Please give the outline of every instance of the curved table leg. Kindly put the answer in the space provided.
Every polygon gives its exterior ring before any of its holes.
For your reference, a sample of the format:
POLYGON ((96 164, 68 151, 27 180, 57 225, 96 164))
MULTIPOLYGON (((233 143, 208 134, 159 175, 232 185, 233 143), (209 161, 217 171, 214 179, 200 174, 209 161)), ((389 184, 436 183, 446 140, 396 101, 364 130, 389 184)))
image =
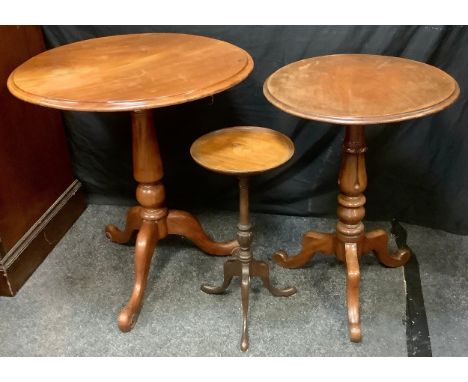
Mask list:
POLYGON ((127 304, 120 313, 118 319, 118 326, 121 331, 126 332, 130 331, 136 322, 145 290, 151 261, 155 247, 159 238, 159 235, 156 221, 143 221, 142 225, 137 237, 134 258, 135 278, 133 290, 130 298, 127 304))
POLYGON ((347 276, 347 299, 348 321, 348 328, 351 341, 356 342, 360 342, 362 338, 360 321, 359 302, 360 268, 359 270, 358 252, 357 243, 344 243, 345 251, 347 276))
POLYGON ((253 260, 251 264, 252 268, 251 277, 259 277, 262 281, 265 288, 269 290, 272 295, 282 297, 288 297, 296 293, 297 289, 294 287, 289 287, 282 289, 273 287, 270 282, 269 267, 267 263, 263 261, 253 260))
POLYGON ((388 252, 388 242, 389 240, 387 232, 383 230, 375 230, 365 234, 365 239, 363 247, 363 253, 366 253, 372 251, 375 253, 379 261, 383 264, 388 267, 398 267, 406 264, 409 260, 411 256, 410 250, 406 248, 398 249, 395 254, 391 255, 388 252))
POLYGON ((297 255, 291 257, 283 250, 276 251, 273 257, 273 259, 276 263, 285 268, 298 268, 303 266, 314 256, 316 252, 321 252, 328 255, 334 253, 335 239, 335 234, 314 232, 315 231, 309 231, 303 236, 302 249, 297 255))
POLYGON ((208 294, 220 294, 224 293, 229 286, 234 276, 241 276, 241 265, 240 261, 236 259, 227 260, 224 265, 224 280, 222 285, 218 287, 212 286, 204 283, 201 287, 202 291, 208 294))
POLYGON ((205 232, 199 222, 194 216, 187 212, 178 210, 170 210, 167 219, 168 234, 175 234, 183 236, 190 240, 203 251, 211 255, 224 256, 230 256, 234 251, 239 245, 236 239, 228 242, 220 243, 212 241, 205 232))
POLYGON ((248 327, 248 321, 247 323, 248 315, 249 304, 250 282, 250 263, 242 263, 241 286, 241 296, 243 313, 243 317, 242 334, 241 339, 240 348, 243 352, 247 351, 249 346, 248 327))
POLYGON ((113 242, 121 244, 127 243, 130 239, 134 231, 140 229, 142 223, 142 219, 140 215, 142 208, 141 206, 134 206, 129 209, 127 213, 125 229, 122 231, 116 226, 112 224, 106 225, 105 230, 106 236, 113 242))

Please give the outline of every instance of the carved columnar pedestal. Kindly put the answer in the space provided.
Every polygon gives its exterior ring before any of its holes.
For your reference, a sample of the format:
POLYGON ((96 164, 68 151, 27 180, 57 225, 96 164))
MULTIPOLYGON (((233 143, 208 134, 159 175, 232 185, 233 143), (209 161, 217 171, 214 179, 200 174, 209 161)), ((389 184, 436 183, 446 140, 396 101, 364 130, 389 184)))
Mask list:
POLYGON ((168 210, 165 205, 165 190, 162 182, 163 174, 163 168, 151 111, 134 111, 132 115, 133 157, 134 178, 139 182, 136 192, 136 198, 139 205, 128 209, 126 227, 122 232, 114 225, 108 225, 105 230, 108 237, 116 243, 125 243, 129 241, 134 231, 138 231, 135 248, 135 282, 130 299, 118 317, 118 326, 123 332, 131 330, 136 321, 141 305, 147 281, 149 268, 154 251, 158 241, 164 238, 169 234, 181 235, 189 239, 196 245, 205 252, 212 255, 230 255, 238 245, 236 240, 224 243, 215 243, 206 235, 197 219, 187 212, 176 210, 168 210))
POLYGON ((134 177, 139 184, 136 191, 136 197, 139 205, 128 210, 126 228, 122 231, 113 225, 106 226, 106 234, 113 242, 122 243, 129 241, 133 232, 138 231, 135 249, 135 280, 130 299, 119 315, 118 324, 121 331, 129 331, 134 325, 141 306, 153 252, 158 242, 169 234, 177 234, 187 237, 206 253, 214 255, 229 255, 238 244, 235 240, 225 243, 217 243, 210 240, 194 217, 186 212, 166 209, 162 161, 160 156, 156 132, 153 125, 151 109, 179 104, 214 95, 237 84, 247 77, 253 68, 253 60, 247 52, 229 43, 206 37, 173 33, 146 33, 111 36, 86 40, 58 47, 35 56, 17 68, 8 78, 8 87, 13 94, 22 100, 43 106, 65 110, 101 112, 130 111, 132 116, 134 177))
POLYGON ((342 152, 342 159, 338 183, 340 191, 337 212, 338 220, 335 233, 320 233, 313 231, 308 232, 304 235, 301 252, 291 258, 284 250, 277 251, 273 258, 280 265, 287 268, 297 268, 305 265, 318 251, 328 255, 335 254, 340 261, 345 263, 347 274, 347 303, 349 336, 352 341, 357 342, 361 340, 361 333, 359 307, 359 288, 360 280, 359 257, 364 254, 374 252, 382 264, 391 267, 397 267, 405 264, 410 259, 410 252, 406 249, 399 250, 393 255, 388 254, 388 234, 383 230, 377 230, 366 233, 362 221, 365 215, 365 197, 363 193, 367 185, 365 158, 366 147, 363 126, 347 126, 342 152))
POLYGON ((403 58, 361 54, 338 54, 307 59, 292 63, 276 71, 264 82, 264 94, 271 103, 286 112, 303 118, 346 126, 346 133, 343 145, 340 172, 338 179, 339 188, 336 233, 307 232, 303 238, 302 249, 296 256, 289 256, 285 251, 277 251, 273 259, 284 268, 296 268, 305 265, 316 252, 335 254, 339 260, 345 263, 347 274, 347 303, 349 336, 352 341, 358 342, 362 339, 359 310, 359 285, 360 281, 359 258, 364 254, 374 252, 381 263, 389 267, 397 267, 405 264, 410 259, 410 252, 405 249, 398 250, 394 255, 388 255, 388 234, 382 230, 365 232, 362 220, 365 214, 365 197, 363 193, 367 185, 364 126, 368 125, 401 121, 419 117, 439 111, 447 107, 457 99, 459 91, 456 81, 446 73, 432 66, 403 58))

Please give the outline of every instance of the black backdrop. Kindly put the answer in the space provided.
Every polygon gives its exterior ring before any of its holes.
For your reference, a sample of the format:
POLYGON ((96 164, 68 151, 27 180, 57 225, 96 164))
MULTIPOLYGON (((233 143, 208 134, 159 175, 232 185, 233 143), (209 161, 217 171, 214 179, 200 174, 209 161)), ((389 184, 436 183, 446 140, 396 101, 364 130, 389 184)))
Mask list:
MULTIPOLYGON (((191 210, 196 207, 236 209, 237 191, 235 179, 208 172, 194 163, 189 154, 189 147, 196 138, 209 131, 235 125, 256 125, 269 127, 290 135, 296 146, 296 152, 292 160, 282 168, 257 177, 252 182, 252 211, 308 216, 335 216, 340 149, 344 133, 344 127, 304 120, 285 114, 268 103, 262 92, 263 81, 273 72, 284 65, 303 58, 334 53, 366 53, 399 56, 426 62, 447 71, 459 82, 461 93, 459 100, 448 109, 435 115, 402 123, 366 127, 368 180, 366 214, 369 220, 388 220, 395 217, 402 221, 464 234, 468 234, 468 149, 466 88, 468 84, 468 35, 466 27, 440 26, 44 26, 46 41, 49 48, 80 40, 108 35, 143 32, 176 32, 203 35, 225 40, 243 48, 251 54, 255 63, 254 71, 244 82, 225 92, 203 100, 154 111, 165 170, 165 180, 169 206, 191 210)), ((99 113, 65 112, 64 117, 76 174, 86 187, 91 203, 133 204, 135 184, 132 178, 130 122, 128 113, 99 113)))

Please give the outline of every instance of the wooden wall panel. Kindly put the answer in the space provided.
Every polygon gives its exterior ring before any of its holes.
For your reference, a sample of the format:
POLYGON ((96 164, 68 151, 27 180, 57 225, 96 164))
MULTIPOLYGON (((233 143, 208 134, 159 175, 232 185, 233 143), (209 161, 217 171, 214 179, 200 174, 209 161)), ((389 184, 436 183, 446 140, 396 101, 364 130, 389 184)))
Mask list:
MULTIPOLYGON (((10 94, 6 86, 7 77, 16 67, 31 57, 45 50, 41 28, 37 26, 0 26, 0 236, 5 255, 0 256, 0 266, 2 266, 1 260, 7 258, 15 245, 63 194, 75 180, 72 169, 65 135, 59 111, 45 108, 26 103, 17 99, 10 94)), ((80 192, 81 204, 84 209, 84 200, 80 192)), ((30 259, 27 263, 38 265, 30 259)), ((45 257, 43 251, 40 256, 45 257)), ((29 273, 23 269, 24 274, 29 273)))

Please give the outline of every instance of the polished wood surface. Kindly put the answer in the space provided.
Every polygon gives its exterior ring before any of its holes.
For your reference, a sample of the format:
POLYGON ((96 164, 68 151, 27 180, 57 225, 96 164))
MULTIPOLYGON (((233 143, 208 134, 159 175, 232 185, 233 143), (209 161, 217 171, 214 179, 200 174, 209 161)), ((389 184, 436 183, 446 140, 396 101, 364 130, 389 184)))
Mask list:
POLYGON ((175 234, 187 237, 208 254, 228 256, 238 245, 236 240, 220 243, 212 241, 195 218, 187 212, 167 209, 165 205, 165 189, 163 183, 163 166, 153 122, 151 108, 173 105, 212 95, 232 87, 247 77, 253 67, 253 61, 247 52, 229 43, 205 37, 170 33, 139 34, 112 36, 82 41, 47 51, 32 58, 13 71, 8 80, 9 91, 24 101, 58 109, 84 111, 132 111, 133 161, 134 178, 139 183, 135 195, 139 204, 128 211, 126 226, 122 231, 112 224, 106 227, 106 234, 113 242, 124 243, 130 240, 133 233, 137 231, 134 266, 135 274, 133 289, 127 304, 119 315, 118 324, 121 331, 129 331, 134 326, 141 308, 150 265, 154 250, 158 242, 169 234, 175 234))
POLYGON ((62 197, 75 181, 60 113, 56 110, 46 109, 22 102, 9 93, 6 84, 8 76, 15 67, 31 57, 45 50, 41 28, 37 26, 0 26, 0 205, 0 240, 3 246, 4 256, 0 255, 0 294, 10 295, 15 294, 52 250, 56 243, 67 231, 85 207, 83 195, 79 195, 73 200, 62 197), (56 204, 60 199, 61 205, 56 204))
POLYGON ((392 122, 406 120, 431 114, 446 108, 456 100, 460 91, 457 83, 450 75, 431 65, 399 57, 359 54, 337 54, 306 59, 292 63, 278 70, 269 77, 264 84, 264 94, 271 103, 288 113, 308 119, 339 124, 354 124, 361 125, 392 122))
POLYGON ((363 126, 348 126, 346 132, 342 155, 342 161, 338 183, 340 191, 337 210, 338 220, 335 233, 322 233, 311 231, 305 234, 302 243, 302 250, 295 256, 288 256, 286 252, 281 250, 276 252, 274 256, 274 261, 286 268, 297 268, 303 266, 318 252, 328 255, 335 254, 339 260, 346 264, 347 280, 347 302, 349 337, 354 342, 360 342, 362 338, 360 319, 359 287, 360 283, 359 257, 370 252, 374 252, 381 263, 389 267, 397 267, 405 264, 411 258, 409 250, 399 250, 394 254, 388 254, 388 234, 383 230, 377 230, 366 233, 362 221, 365 215, 365 197, 363 193, 367 186, 367 178, 365 160, 366 145, 363 126))
POLYGON ((163 169, 156 132, 153 123, 152 111, 148 110, 132 112, 133 162, 134 177, 138 183, 136 197, 139 205, 130 208, 127 214, 126 227, 121 231, 116 226, 111 224, 106 227, 105 231, 110 240, 122 244, 128 242, 134 232, 138 231, 136 239, 134 262, 135 275, 132 293, 126 305, 119 314, 118 325, 121 331, 126 332, 131 330, 135 324, 141 308, 148 277, 151 261, 158 242, 170 234, 175 234, 185 236, 206 253, 214 255, 231 255, 234 249, 238 247, 238 242, 234 240, 223 243, 218 243, 211 240, 204 231, 197 219, 187 212, 176 210, 168 210, 165 205, 165 189, 162 182, 163 174, 163 169))
POLYGON ((291 140, 283 134, 270 129, 252 126, 240 126, 238 127, 228 128, 215 131, 198 138, 192 145, 190 151, 193 158, 200 165, 210 170, 222 173, 237 175, 246 174, 253 174, 273 169, 283 164, 291 158, 294 152, 294 146, 291 140))
MULTIPOLYGON (((86 197, 80 183, 77 180, 73 187, 68 188, 40 218, 35 223, 7 254, 0 248, 0 269, 4 270, 0 274, 0 296, 15 296, 30 277, 52 251, 66 233, 83 212, 86 208, 86 197)), ((0 239, 0 247, 3 245, 0 239)))
MULTIPOLYGON (((250 127, 241 126, 219 130, 201 137, 192 146, 191 154, 200 163, 204 163, 206 168, 239 176, 239 220, 237 238, 239 245, 235 252, 236 259, 227 260, 224 265, 223 282, 221 286, 215 286, 204 284, 200 287, 202 291, 209 294, 222 294, 227 290, 234 276, 240 277, 242 313, 243 320, 240 347, 241 351, 247 351, 249 347, 248 322, 249 301, 250 297, 251 278, 257 277, 261 279, 265 288, 274 296, 281 297, 289 297, 297 292, 296 288, 290 287, 282 289, 273 287, 270 282, 269 265, 265 262, 254 259, 251 248, 252 238, 252 233, 249 215, 249 177, 246 171, 246 163, 242 160, 243 155, 232 149, 240 145, 242 151, 252 155, 259 144, 259 140, 266 140, 286 142, 287 159, 282 161, 282 164, 290 158, 294 150, 292 142, 284 135, 270 129, 248 126, 250 127), (218 170, 220 167, 210 154, 213 144, 221 153, 222 170, 218 170), (199 142, 207 151, 197 149, 199 142)), ((264 172, 271 168, 272 160, 263 163, 264 172)), ((260 172, 258 162, 254 170, 248 174, 260 172)), ((270 156, 266 152, 258 151, 257 155, 270 156)), ((270 147, 265 141, 263 147, 270 147)), ((274 168, 279 165, 276 159, 274 168)), ((253 168, 249 161, 248 169, 253 168)))
POLYGON ((41 53, 45 48, 40 27, 24 26, 0 26, 0 162, 2 168, 0 174, 0 234, 7 253, 14 245, 71 184, 74 178, 60 113, 54 110, 41 108, 21 102, 10 94, 5 86, 8 76, 15 67, 35 54, 41 53))
POLYGON ((247 52, 229 43, 207 37, 172 33, 148 33, 142 34, 118 35, 86 40, 66 45, 47 51, 32 58, 17 68, 8 78, 8 87, 15 96, 25 101, 49 107, 67 110, 96 111, 118 111, 146 109, 178 104, 212 95, 232 87, 246 78, 253 68, 253 61, 247 52))
POLYGON ((365 215, 365 191, 367 184, 365 157, 367 147, 365 142, 364 125, 400 121, 423 116, 442 110, 454 102, 459 94, 459 87, 455 80, 446 73, 432 66, 403 58, 358 54, 342 54, 307 59, 290 64, 273 73, 264 83, 264 94, 270 102, 285 112, 308 119, 346 125, 346 133, 343 145, 340 172, 338 178, 339 188, 336 231, 332 233, 308 232, 303 237, 301 252, 292 257, 282 250, 277 251, 273 258, 280 265, 287 268, 303 267, 318 251, 330 255, 334 253, 338 259, 346 264, 347 278, 347 303, 349 338, 356 343, 362 340, 359 296, 360 276, 359 257, 369 252, 374 252, 380 262, 389 267, 397 267, 405 264, 411 256, 409 249, 399 249, 393 254, 388 254, 388 234, 383 230, 377 230, 366 233, 362 221, 365 215))

